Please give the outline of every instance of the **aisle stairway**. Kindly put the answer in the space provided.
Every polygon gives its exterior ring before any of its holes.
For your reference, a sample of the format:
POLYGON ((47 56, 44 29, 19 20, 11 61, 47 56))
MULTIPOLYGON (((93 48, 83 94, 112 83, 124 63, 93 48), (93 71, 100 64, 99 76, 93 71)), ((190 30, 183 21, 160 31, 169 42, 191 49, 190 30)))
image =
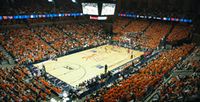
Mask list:
POLYGON ((173 23, 170 29, 163 38, 160 42, 159 46, 161 49, 162 46, 166 47, 167 38, 171 33, 174 28, 174 27, 173 23))
POLYGON ((142 31, 143 33, 147 31, 146 30, 152 25, 152 22, 149 22, 148 26, 146 26, 146 28, 142 31))
MULTIPOLYGON (((44 40, 46 39, 44 39, 39 35, 37 33, 35 30, 36 29, 33 29, 29 28, 30 32, 31 30, 32 32, 33 33, 45 44, 49 46, 49 47, 57 52, 59 51, 56 49, 47 42, 44 40)), ((44 33, 48 34, 48 32, 44 31, 44 33)))

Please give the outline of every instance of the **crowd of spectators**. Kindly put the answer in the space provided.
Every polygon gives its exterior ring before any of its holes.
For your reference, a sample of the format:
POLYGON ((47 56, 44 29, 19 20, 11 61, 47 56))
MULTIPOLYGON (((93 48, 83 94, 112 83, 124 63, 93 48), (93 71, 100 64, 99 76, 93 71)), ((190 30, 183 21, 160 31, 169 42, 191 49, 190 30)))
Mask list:
POLYGON ((131 32, 138 33, 142 32, 146 29, 144 28, 147 28, 150 23, 149 21, 143 20, 135 20, 131 22, 124 30, 125 33, 131 32))
POLYGON ((56 51, 55 51, 49 46, 45 43, 35 34, 28 29, 26 28, 22 28, 18 29, 14 29, 6 31, 2 33, 1 32, 0 39, 1 39, 0 42, 6 50, 10 52, 15 58, 16 62, 17 62, 20 64, 25 63, 23 62, 29 63, 42 60, 42 59, 46 59, 51 57, 52 56, 56 54, 56 51))
MULTIPOLYGON (((191 34, 192 26, 185 24, 175 24, 163 22, 153 21, 151 22, 143 20, 138 20, 136 21, 132 20, 134 21, 129 21, 129 23, 126 23, 126 26, 123 26, 123 29, 120 29, 120 33, 116 34, 118 35, 113 36, 112 40, 115 41, 120 42, 120 43, 132 46, 132 48, 138 48, 151 49, 155 49, 166 42, 170 44, 178 44, 179 41, 185 40, 189 41, 190 37, 191 39, 191 34)), ((114 25, 119 25, 118 23, 114 23, 114 25)), ((115 29, 114 30, 115 32, 115 29)))
POLYGON ((141 43, 141 46, 147 48, 154 49, 159 46, 160 42, 166 35, 170 30, 171 26, 170 24, 158 22, 154 22, 156 23, 151 24, 144 34, 145 34, 145 39, 142 41, 145 41, 141 43))
MULTIPOLYGON (((90 22, 88 23, 80 23, 72 24, 74 23, 64 24, 45 25, 34 27, 29 27, 17 29, 12 29, 1 31, 0 36, 0 43, 11 55, 15 57, 16 62, 20 64, 32 63, 60 55, 66 55, 69 51, 83 49, 88 47, 101 45, 106 43, 110 40, 110 36, 109 36, 103 31, 103 27, 100 23, 94 22, 90 22)), ((162 77, 166 74, 185 56, 194 48, 194 43, 189 45, 184 45, 175 49, 163 52, 152 61, 145 66, 140 70, 138 74, 134 74, 127 78, 122 78, 123 80, 112 84, 111 87, 105 87, 99 90, 95 96, 91 97, 91 101, 97 101, 101 100, 108 101, 129 101, 133 99, 140 100, 150 93, 154 88, 162 82, 162 77)), ((48 82, 41 77, 33 78, 29 71, 24 67, 22 68, 18 66, 10 69, 6 69, 0 68, 0 75, 4 75, 6 72, 6 76, 12 75, 11 79, 4 76, 0 77, 2 80, 1 89, 4 90, 0 93, 2 94, 0 98, 5 101, 10 100, 22 100, 24 101, 45 100, 50 98, 52 92, 59 94, 61 93, 61 89, 53 86, 48 82), (12 84, 16 82, 18 84, 12 84)), ((122 43, 127 43, 134 47, 138 45, 145 48, 154 49, 159 46, 160 42, 166 35, 171 29, 172 25, 167 23, 143 21, 143 20, 136 21, 124 20, 118 19, 114 26, 114 32, 119 33, 113 36, 113 40, 122 43)), ((92 88, 97 85, 105 83, 113 75, 109 74, 110 75, 101 75, 94 78, 86 81, 77 86, 78 92, 83 90, 92 88)), ((177 26, 173 30, 171 35, 176 35, 177 31, 178 32, 184 33, 189 31, 189 27, 187 31, 177 26)), ((191 62, 184 62, 199 68, 199 59, 194 60, 192 57, 193 61, 191 62)), ((194 56, 199 56, 199 53, 195 53, 194 56)), ((2 57, 3 58, 0 52, 0 61, 2 57)), ((200 52, 197 49, 196 52, 200 52)), ((188 80, 194 80, 189 78, 188 80)), ((176 79, 179 81, 181 79, 176 79)))
POLYGON ((121 43, 125 43, 130 45, 131 43, 131 46, 135 47, 137 46, 141 48, 154 49, 158 47, 160 43, 169 32, 172 26, 173 25, 165 23, 159 22, 152 22, 150 25, 148 21, 132 21, 123 31, 122 30, 123 34, 118 35, 114 37, 113 38, 114 41, 119 41, 121 43), (138 33, 140 32, 141 34, 138 33))
POLYGON ((4 61, 8 61, 8 57, 5 56, 1 50, 0 53, 0 64, 4 61))
POLYGON ((159 77, 145 74, 137 74, 135 75, 134 75, 130 77, 129 78, 122 81, 117 85, 107 91, 103 96, 104 101, 109 101, 113 102, 118 100, 125 101, 123 100, 129 101, 133 99, 134 98, 139 99, 146 94, 147 90, 151 88, 151 86, 155 86, 158 82, 159 81, 159 77))
POLYGON ((193 76, 195 77, 190 76, 186 76, 182 75, 181 76, 177 76, 172 78, 169 82, 163 85, 162 86, 159 91, 160 91, 160 101, 168 100, 169 101, 175 101, 173 100, 182 101, 187 101, 191 100, 190 101, 194 100, 199 96, 195 96, 199 91, 199 86, 200 88, 199 82, 200 80, 199 76, 193 76), (194 98, 193 100, 192 97, 194 98), (189 99, 190 97, 191 99, 189 99))
POLYGON ((116 19, 116 20, 113 25, 113 31, 114 33, 118 33, 121 34, 121 33, 126 26, 127 26, 130 21, 130 19, 125 19, 120 18, 116 19))
POLYGON ((199 47, 195 47, 195 50, 181 63, 177 65, 176 69, 179 70, 190 70, 198 72, 200 71, 200 48, 199 47))
POLYGON ((185 39, 189 38, 191 29, 192 29, 192 27, 187 25, 183 25, 177 24, 179 25, 176 25, 170 34, 167 38, 167 42, 171 42, 172 43, 185 39))
POLYGON ((91 46, 95 46, 103 44, 107 42, 107 37, 105 33, 103 32, 102 25, 98 24, 100 23, 94 23, 94 22, 92 23, 73 24, 61 24, 53 26, 47 26, 39 27, 35 29, 32 29, 37 32, 38 32, 37 34, 61 54, 65 54, 69 51, 75 49, 83 48, 91 46))
POLYGON ((74 44, 75 45, 70 45, 70 47, 68 47, 72 49, 75 48, 81 48, 79 47, 85 48, 85 47, 101 45, 107 43, 109 37, 103 30, 103 28, 101 24, 96 22, 91 22, 89 23, 84 23, 72 24, 66 25, 62 26, 64 25, 60 25, 57 27, 61 30, 71 38, 72 44, 74 44))
POLYGON ((0 37, 1 41, 0 42, 5 48, 8 51, 16 58, 16 62, 20 64, 27 63, 31 63, 50 58, 54 57, 58 55, 62 55, 66 54, 70 51, 88 47, 93 46, 101 45, 108 42, 109 37, 104 32, 102 28, 103 28, 101 24, 93 22, 92 23, 90 22, 91 23, 73 24, 67 24, 53 25, 43 26, 28 28, 22 28, 10 30, 6 30, 1 32, 0 37))
POLYGON ((171 50, 161 54, 160 57, 153 61, 151 62, 153 63, 148 64, 148 66, 143 69, 140 70, 140 73, 147 74, 159 75, 163 75, 167 73, 167 72, 171 70, 171 68, 181 60, 184 56, 188 55, 188 53, 193 49, 191 48, 195 48, 194 47, 193 43, 192 45, 185 45, 181 47, 176 48, 175 50, 171 50))
POLYGON ((113 32, 119 33, 117 35, 113 37, 113 40, 118 41, 122 41, 124 37, 125 35, 126 37, 126 34, 132 33, 136 33, 143 32, 146 27, 147 27, 149 23, 148 21, 144 21, 140 20, 128 21, 131 23, 128 23, 126 19, 125 21, 123 20, 120 21, 120 19, 116 21, 118 21, 119 22, 115 22, 113 25, 113 32), (125 23, 120 23, 123 22, 125 23), (122 24, 124 25, 121 25, 122 24))
POLYGON ((17 28, 22 27, 30 26, 34 25, 35 26, 43 24, 50 24, 62 22, 67 22, 71 21, 70 22, 78 20, 79 20, 81 19, 79 18, 84 19, 80 17, 81 18, 76 17, 76 18, 72 16, 73 17, 66 17, 50 18, 44 18, 32 19, 16 20, 2 20, 1 19, 0 24, 2 28, 7 28, 11 27, 11 28, 15 27, 19 27, 17 28))
POLYGON ((0 21, 1 26, 5 26, 16 25, 17 26, 26 24, 25 23, 25 22, 21 20, 4 20, 0 21))
POLYGON ((52 94, 59 94, 63 91, 60 88, 56 87, 55 87, 47 81, 42 77, 32 75, 30 71, 25 67, 21 66, 14 66, 16 67, 8 68, 0 68, 0 91, 0 100, 4 102, 13 101, 43 101, 49 100, 52 94))
POLYGON ((118 82, 123 80, 137 73, 140 68, 134 67, 133 63, 138 63, 138 61, 135 61, 135 62, 127 64, 124 68, 120 70, 110 71, 108 73, 97 76, 80 84, 78 87, 79 90, 81 90, 77 93, 81 93, 80 92, 85 90, 89 92, 94 92, 93 94, 89 94, 90 96, 88 97, 87 95, 85 101, 89 101, 89 100, 93 102, 93 101, 102 102, 103 100, 103 98, 102 98, 106 91, 107 90, 111 87, 109 86, 115 86, 119 84, 118 82))
POLYGON ((101 89, 101 90, 97 96, 92 98, 91 100, 94 101, 102 100, 107 101, 113 101, 111 102, 118 101, 129 101, 133 99, 140 100, 146 96, 150 90, 151 92, 161 81, 162 83, 162 77, 173 68, 174 65, 178 63, 181 59, 181 58, 185 56, 191 51, 194 46, 195 45, 192 44, 188 45, 184 45, 175 49, 161 53, 155 60, 147 64, 147 66, 146 66, 139 71, 139 73, 132 76, 119 82, 114 84, 109 88, 105 88, 101 89))
POLYGON ((42 39, 54 48, 60 52, 58 53, 61 53, 70 49, 69 44, 73 44, 71 39, 61 31, 54 27, 48 26, 41 26, 43 27, 38 27, 33 29, 35 33, 39 35, 42 39))
POLYGON ((93 89, 96 89, 94 88, 100 87, 104 85, 105 85, 105 83, 112 79, 113 75, 113 73, 109 72, 105 74, 98 75, 90 79, 83 82, 76 86, 76 93, 80 99, 82 96, 81 97, 82 94, 92 90, 93 91, 97 91, 93 89))
POLYGON ((175 70, 178 70, 187 71, 185 72, 189 74, 180 74, 176 76, 174 76, 166 83, 162 85, 159 89, 159 95, 158 99, 162 101, 165 100, 174 101, 172 100, 185 101, 195 101, 199 100, 199 95, 198 97, 200 87, 199 80, 200 79, 198 74, 200 71, 200 56, 200 48, 196 46, 194 49, 194 51, 181 62, 176 65, 175 70), (189 73, 190 71, 191 73, 191 74, 189 73))

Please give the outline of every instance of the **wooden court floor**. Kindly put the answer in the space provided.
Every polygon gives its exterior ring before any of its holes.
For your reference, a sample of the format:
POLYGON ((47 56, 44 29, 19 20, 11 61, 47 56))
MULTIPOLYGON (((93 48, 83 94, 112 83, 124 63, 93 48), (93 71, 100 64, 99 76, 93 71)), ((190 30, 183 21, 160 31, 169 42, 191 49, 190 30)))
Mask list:
POLYGON ((48 73, 69 84, 74 87, 80 83, 92 78, 103 73, 104 73, 104 67, 107 63, 108 67, 108 69, 109 71, 114 69, 122 65, 131 60, 131 54, 133 55, 133 59, 134 59, 141 56, 141 55, 145 53, 139 51, 133 50, 128 50, 127 48, 119 47, 111 45, 105 45, 83 51, 69 55, 58 58, 57 57, 57 61, 51 60, 50 60, 35 64, 33 65, 39 68, 42 68, 42 65, 44 65, 46 69, 47 73, 48 73))

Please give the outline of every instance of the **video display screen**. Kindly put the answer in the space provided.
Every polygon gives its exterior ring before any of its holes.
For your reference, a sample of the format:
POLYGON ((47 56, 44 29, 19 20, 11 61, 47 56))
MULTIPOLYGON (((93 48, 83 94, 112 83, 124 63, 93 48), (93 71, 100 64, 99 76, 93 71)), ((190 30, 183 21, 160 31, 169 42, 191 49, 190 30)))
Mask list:
POLYGON ((83 14, 86 15, 98 15, 98 7, 97 3, 82 3, 83 14))
POLYGON ((101 15, 114 15, 115 11, 116 4, 108 3, 103 3, 101 15))

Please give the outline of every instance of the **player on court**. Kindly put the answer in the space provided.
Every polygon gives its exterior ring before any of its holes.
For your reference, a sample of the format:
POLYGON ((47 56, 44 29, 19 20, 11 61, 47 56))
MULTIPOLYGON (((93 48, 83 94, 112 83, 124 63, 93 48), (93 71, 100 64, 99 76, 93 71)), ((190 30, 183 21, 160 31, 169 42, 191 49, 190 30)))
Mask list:
POLYGON ((105 48, 105 52, 108 53, 108 49, 106 45, 105 48))
POLYGON ((128 47, 127 53, 130 54, 131 51, 128 47))

